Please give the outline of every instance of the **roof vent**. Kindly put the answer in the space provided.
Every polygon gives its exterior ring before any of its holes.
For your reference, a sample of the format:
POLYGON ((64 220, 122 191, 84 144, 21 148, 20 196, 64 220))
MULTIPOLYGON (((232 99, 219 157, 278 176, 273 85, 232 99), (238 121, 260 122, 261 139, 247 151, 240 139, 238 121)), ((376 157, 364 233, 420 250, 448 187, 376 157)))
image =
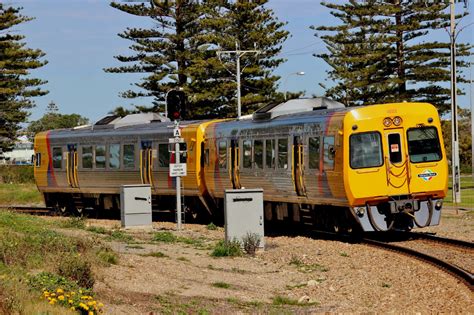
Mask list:
POLYGON ((272 119, 284 115, 293 114, 312 111, 316 110, 329 109, 334 109, 345 108, 344 104, 338 102, 324 97, 317 97, 319 98, 303 99, 294 99, 278 104, 273 104, 267 105, 263 107, 256 111, 253 115, 253 120, 263 120, 272 119))

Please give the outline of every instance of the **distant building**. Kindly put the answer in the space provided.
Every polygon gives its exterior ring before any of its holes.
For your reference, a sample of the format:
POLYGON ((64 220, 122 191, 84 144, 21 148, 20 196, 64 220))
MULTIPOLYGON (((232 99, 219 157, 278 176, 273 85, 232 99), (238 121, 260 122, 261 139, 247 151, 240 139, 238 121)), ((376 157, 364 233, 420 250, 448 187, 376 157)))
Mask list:
POLYGON ((32 165, 33 163, 34 152, 33 147, 33 143, 28 140, 26 136, 22 136, 17 139, 14 145, 13 150, 5 152, 0 152, 0 164, 19 165, 32 165))

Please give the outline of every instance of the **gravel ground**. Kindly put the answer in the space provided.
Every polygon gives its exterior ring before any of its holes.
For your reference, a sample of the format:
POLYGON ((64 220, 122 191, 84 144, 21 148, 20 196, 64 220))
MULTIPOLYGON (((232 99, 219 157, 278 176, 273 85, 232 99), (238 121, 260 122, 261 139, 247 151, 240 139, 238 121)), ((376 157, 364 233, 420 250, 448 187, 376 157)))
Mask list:
MULTIPOLYGON (((94 288, 98 295, 98 299, 104 302, 107 314, 215 313, 306 313, 339 312, 416 313, 420 312, 465 313, 474 313, 474 293, 451 276, 425 263, 397 254, 363 245, 298 237, 266 237, 266 251, 258 252, 256 257, 214 258, 210 256, 214 244, 224 237, 224 229, 208 230, 206 226, 186 224, 184 231, 174 232, 175 224, 155 222, 152 231, 125 231, 134 238, 132 243, 109 241, 109 245, 119 254, 119 264, 95 270, 98 279, 94 288), (201 239, 200 244, 151 242, 151 238, 154 232, 165 230, 189 239, 201 239), (163 257, 153 257, 148 254, 160 252, 163 257)), ((474 213, 448 212, 443 215, 441 226, 423 230, 448 237, 474 241, 474 213)), ((116 228, 120 222, 88 219, 88 225, 116 228)), ((93 233, 83 231, 85 236, 93 233)))

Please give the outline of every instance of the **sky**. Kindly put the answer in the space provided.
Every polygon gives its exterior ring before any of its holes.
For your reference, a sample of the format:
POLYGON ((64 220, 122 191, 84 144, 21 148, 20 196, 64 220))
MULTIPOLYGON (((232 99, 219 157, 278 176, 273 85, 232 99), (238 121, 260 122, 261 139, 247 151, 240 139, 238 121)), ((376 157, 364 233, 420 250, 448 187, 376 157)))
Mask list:
MULTIPOLYGON (((27 47, 40 49, 46 53, 47 66, 32 71, 32 76, 49 81, 44 87, 50 94, 35 98, 36 107, 31 111, 30 121, 39 119, 45 112, 48 103, 54 100, 61 112, 66 114, 77 113, 88 118, 94 123, 119 105, 130 109, 132 104, 151 104, 151 99, 130 100, 119 97, 119 93, 129 89, 133 83, 139 81, 143 74, 121 74, 107 73, 102 69, 120 65, 112 56, 130 53, 129 46, 131 42, 116 35, 129 27, 147 27, 153 25, 147 18, 131 16, 109 6, 109 0, 2 0, 5 4, 23 8, 21 14, 36 18, 32 21, 15 26, 15 30, 26 36, 27 47)), ((280 21, 287 22, 285 28, 292 34, 283 45, 281 56, 287 60, 275 70, 275 74, 281 76, 279 83, 279 91, 305 91, 305 97, 324 95, 324 91, 319 84, 324 82, 328 68, 326 64, 311 54, 325 52, 325 46, 309 27, 313 25, 330 25, 337 22, 330 14, 328 9, 321 5, 319 0, 270 0, 268 4, 280 21), (301 71, 306 72, 302 77, 294 74, 301 71)), ((458 40, 474 42, 474 24, 460 33, 458 40)), ((458 104, 464 107, 470 106, 471 93, 469 84, 462 87, 467 94, 459 97, 458 104)), ((472 24, 473 2, 467 9, 472 15, 463 21, 462 25, 472 24)), ((443 31, 433 35, 437 40, 448 40, 448 34, 443 31)), ((457 13, 465 10, 462 4, 457 4, 457 13)))

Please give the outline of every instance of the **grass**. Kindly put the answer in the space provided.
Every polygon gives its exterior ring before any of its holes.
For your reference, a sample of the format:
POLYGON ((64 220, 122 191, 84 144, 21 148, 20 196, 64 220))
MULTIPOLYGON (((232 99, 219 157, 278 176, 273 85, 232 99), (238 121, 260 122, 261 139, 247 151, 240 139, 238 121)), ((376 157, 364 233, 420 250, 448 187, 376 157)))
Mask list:
MULTIPOLYGON (((68 288, 91 287, 95 281, 91 266, 99 260, 95 256, 94 244, 82 239, 69 237, 53 230, 56 226, 39 217, 37 217, 4 211, 0 213, 0 280, 0 296, 1 300, 0 304, 1 312, 20 314, 71 314, 65 309, 53 310, 45 298, 39 299, 43 288, 52 289, 56 286, 63 286, 68 288)), ((106 259, 110 262, 110 256, 106 259)))
POLYGON ((158 232, 154 234, 152 240, 158 242, 171 243, 175 243, 177 242, 187 244, 192 246, 197 249, 207 249, 204 238, 191 238, 179 236, 177 236, 172 233, 168 231, 164 231, 162 232, 158 232))
MULTIPOLYGON (((474 182, 471 176, 463 176, 460 181, 461 185, 461 203, 458 205, 461 207, 474 208, 474 182)), ((448 185, 449 189, 447 195, 445 199, 445 204, 453 206, 452 199, 452 181, 450 177, 448 185)))
POLYGON ((290 260, 289 264, 292 265, 296 266, 300 272, 310 272, 315 271, 326 272, 330 270, 329 267, 324 266, 317 263, 309 264, 304 263, 302 260, 295 256, 292 256, 291 260, 290 260))
POLYGON ((298 301, 297 300, 286 297, 280 296, 275 296, 272 301, 273 305, 298 305, 298 301))
POLYGON ((84 217, 70 217, 59 225, 64 228, 84 229, 86 228, 86 221, 84 217))
POLYGON ((224 257, 228 256, 230 257, 241 256, 243 253, 241 247, 240 242, 236 240, 232 240, 234 241, 220 241, 216 244, 214 249, 211 254, 211 256, 216 257, 224 257))
POLYGON ((142 256, 146 256, 159 258, 163 258, 168 257, 167 255, 163 253, 158 251, 159 252, 152 252, 147 254, 143 254, 142 256))
POLYGON ((227 289, 231 288, 231 285, 227 283, 223 282, 216 282, 211 284, 213 285, 211 286, 218 288, 222 288, 227 289))
POLYGON ((18 184, 16 183, 12 184, 8 184, 2 183, 0 186, 0 205, 9 205, 40 204, 44 204, 43 198, 41 194, 37 189, 36 185, 32 183, 18 184))

